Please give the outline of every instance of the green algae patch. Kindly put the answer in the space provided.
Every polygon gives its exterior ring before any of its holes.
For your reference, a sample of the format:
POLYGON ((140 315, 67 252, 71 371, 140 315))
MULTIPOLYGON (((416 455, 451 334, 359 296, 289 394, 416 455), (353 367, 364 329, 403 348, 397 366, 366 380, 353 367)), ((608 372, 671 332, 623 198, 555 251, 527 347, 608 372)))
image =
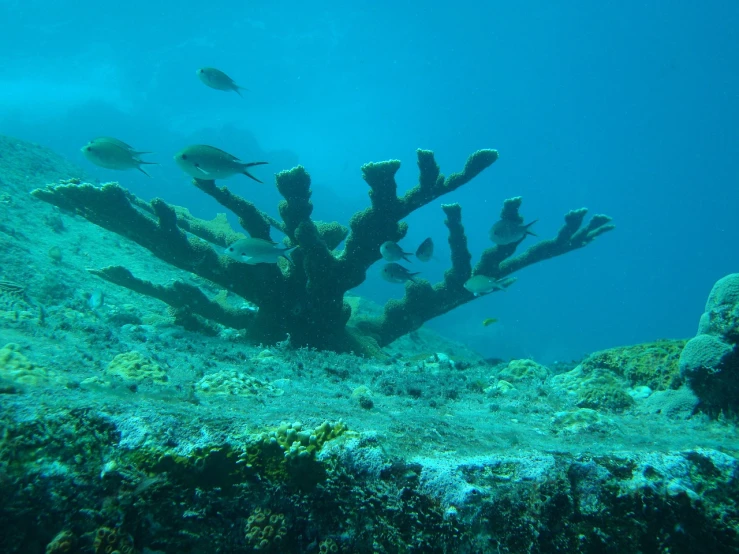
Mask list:
POLYGON ((284 391, 264 381, 234 370, 224 370, 204 376, 195 385, 196 392, 208 395, 225 396, 281 396, 284 391))
POLYGON ((229 491, 243 483, 256 480, 293 487, 302 490, 310 490, 327 477, 327 470, 323 461, 316 456, 326 444, 342 436, 348 430, 343 422, 332 423, 325 422, 315 428, 304 430, 300 423, 284 423, 275 429, 249 436, 243 444, 227 444, 193 449, 188 454, 166 449, 144 449, 133 451, 127 457, 131 463, 151 475, 167 474, 169 478, 186 486, 229 491))
POLYGON ((513 383, 521 381, 544 381, 549 374, 548 368, 533 361, 528 359, 512 360, 497 376, 499 379, 513 383))
POLYGON ((598 368, 586 373, 582 366, 577 366, 574 370, 552 377, 552 385, 575 398, 578 407, 600 410, 609 410, 620 412, 634 405, 634 399, 627 393, 625 381, 610 370, 598 368))
POLYGON ((647 386, 654 390, 678 389, 681 383, 679 368, 679 357, 688 340, 661 340, 659 341, 630 346, 613 348, 595 353, 587 357, 582 363, 583 370, 586 374, 596 368, 607 369, 624 378, 633 386, 647 386))
POLYGON ((16 384, 35 386, 48 384, 51 377, 48 371, 44 368, 37 365, 32 362, 22 353, 19 345, 14 343, 7 343, 0 351, 0 379, 16 384))
POLYGON ((613 424, 611 420, 601 415, 598 411, 587 408, 581 408, 576 410, 559 412, 555 413, 551 422, 551 426, 554 432, 574 435, 584 433, 605 432, 609 430, 613 424))
POLYGON ((122 353, 115 356, 108 366, 106 373, 112 376, 116 376, 122 379, 127 383, 136 384, 144 382, 152 382, 158 384, 167 384, 168 380, 167 374, 157 363, 150 359, 135 351, 131 351, 126 353, 122 353))

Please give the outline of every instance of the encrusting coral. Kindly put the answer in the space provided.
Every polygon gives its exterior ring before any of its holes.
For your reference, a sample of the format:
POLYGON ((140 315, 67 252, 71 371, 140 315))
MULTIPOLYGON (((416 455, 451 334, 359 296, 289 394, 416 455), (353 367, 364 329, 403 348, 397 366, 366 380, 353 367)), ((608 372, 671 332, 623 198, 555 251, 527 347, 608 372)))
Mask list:
MULTIPOLYGON (((164 287, 136 277, 125 267, 114 266, 92 271, 104 279, 161 300, 179 311, 245 331, 254 340, 272 344, 289 336, 293 345, 376 355, 381 347, 420 327, 425 322, 474 299, 463 285, 472 275, 481 274, 512 284, 511 274, 527 266, 587 245, 597 236, 614 228, 608 216, 596 215, 583 227, 586 209, 570 211, 557 237, 536 243, 518 256, 512 256, 520 242, 488 248, 473 270, 459 204, 441 205, 446 215, 452 266, 435 286, 422 279, 407 283, 405 298, 388 302, 382 317, 358 319, 347 326, 352 311, 343 294, 364 282, 369 267, 381 258, 380 247, 385 241, 400 241, 409 229, 403 219, 418 209, 469 182, 498 159, 498 151, 489 149, 472 153, 461 172, 443 177, 431 151, 418 150, 419 184, 399 197, 395 177, 401 162, 394 160, 362 166, 363 179, 369 184, 371 205, 351 218, 348 229, 337 222, 312 221, 311 178, 302 166, 276 174, 276 186, 284 199, 278 207, 282 222, 275 220, 244 199, 212 181, 194 180, 194 184, 236 215, 242 228, 253 238, 269 239, 273 227, 285 233, 287 246, 298 246, 291 254, 292 263, 247 265, 235 262, 212 247, 224 247, 245 236, 229 228, 222 215, 209 222, 194 217, 185 209, 169 205, 159 198, 147 203, 114 183, 100 187, 77 183, 58 183, 31 192, 35 197, 80 215, 98 225, 137 242, 165 262, 209 280, 257 306, 257 311, 235 309, 208 297, 196 287, 179 282, 164 287)), ((505 200, 500 218, 521 224, 521 197, 505 200)))

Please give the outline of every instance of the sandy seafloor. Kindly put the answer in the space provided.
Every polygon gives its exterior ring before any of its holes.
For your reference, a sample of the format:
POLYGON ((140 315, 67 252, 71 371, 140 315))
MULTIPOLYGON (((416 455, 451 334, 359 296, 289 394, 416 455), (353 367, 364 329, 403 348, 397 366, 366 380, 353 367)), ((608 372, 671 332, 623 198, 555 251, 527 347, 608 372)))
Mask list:
MULTIPOLYGON (((485 360, 464 346, 423 329, 390 345, 386 361, 281 346, 248 345, 236 330, 222 329, 217 336, 205 336, 176 327, 165 304, 112 285, 90 274, 86 269, 123 264, 137 276, 162 284, 178 279, 201 287, 211 297, 222 291, 200 278, 168 266, 136 244, 31 197, 29 191, 60 179, 86 178, 83 171, 43 148, 0 136, 0 279, 23 285, 28 300, 0 305, 0 353, 0 495, 17 495, 17 504, 0 502, 0 522, 15 529, 0 538, 1 552, 43 552, 58 532, 74 534, 72 551, 95 552, 94 529, 115 528, 131 537, 131 552, 237 552, 253 550, 252 539, 212 538, 209 551, 201 536, 211 523, 201 521, 190 542, 180 537, 169 546, 162 530, 173 522, 149 528, 128 512, 146 508, 106 506, 101 499, 118 494, 109 487, 97 498, 95 478, 119 471, 121 490, 157 472, 130 464, 123 472, 121 453, 149 449, 191 456, 200 449, 229 444, 234 450, 289 421, 312 430, 325 421, 345 424, 347 431, 325 445, 323 452, 366 480, 356 485, 370 491, 372 479, 384 479, 388 488, 426 498, 435 516, 412 525, 385 518, 379 505, 374 526, 330 522, 289 512, 284 499, 311 491, 280 493, 277 485, 243 497, 244 506, 281 506, 289 525, 283 546, 268 545, 267 551, 316 552, 334 547, 343 552, 443 551, 450 552, 661 552, 738 551, 736 508, 739 441, 735 423, 691 414, 696 404, 687 395, 671 397, 669 411, 624 385, 635 401, 625 409, 593 409, 582 422, 562 415, 578 412, 578 399, 553 377, 574 369, 576 362, 547 368, 541 375, 501 386, 499 376, 507 361, 485 360), (49 489, 20 493, 23 486, 45 479, 82 479, 81 494, 89 494, 90 525, 67 511, 64 499, 48 504, 49 489), (115 426, 114 439, 99 437, 94 457, 70 445, 89 431, 79 424, 86 416, 115 426), (513 509, 516 482, 530 493, 531 484, 555 487, 565 503, 547 507, 543 497, 513 509), (615 510, 618 499, 637 497, 647 508, 646 490, 660 515, 615 510), (418 478, 403 485, 382 473, 401 463, 418 478), (546 522, 523 518, 525 510, 549 510, 546 522), (116 369, 122 362, 137 365, 139 379, 116 369), (696 530, 682 518, 705 518, 696 530), (23 437, 30 428, 37 437, 36 444, 23 437), (558 510, 565 528, 553 529, 558 510), (102 295, 102 305, 91 304, 92 295, 102 295), (46 430, 65 437, 38 437, 46 430), (23 522, 33 517, 43 530, 23 522), (701 536, 712 533, 713 543, 701 536)), ((233 519, 232 529, 249 524, 247 508, 233 519)), ((382 309, 358 298, 352 301, 363 312, 382 309)), ((343 512, 353 509, 351 499, 337 498, 343 512)), ((178 524, 181 531, 192 523, 185 518, 178 524)))

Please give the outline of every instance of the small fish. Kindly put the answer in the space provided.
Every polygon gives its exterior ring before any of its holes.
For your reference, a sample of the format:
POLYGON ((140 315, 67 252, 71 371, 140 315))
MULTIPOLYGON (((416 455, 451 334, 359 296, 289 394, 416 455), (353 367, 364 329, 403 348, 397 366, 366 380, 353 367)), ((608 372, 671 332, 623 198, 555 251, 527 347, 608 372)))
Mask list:
POLYGON ((434 246, 432 238, 429 237, 422 242, 417 249, 415 255, 417 259, 423 262, 427 262, 431 260, 433 256, 434 250, 434 246))
POLYGON ((499 320, 495 318, 487 318, 482 321, 482 325, 485 327, 497 322, 499 320))
POLYGON ((410 263, 411 260, 406 257, 412 255, 411 253, 404 252, 398 244, 392 241, 387 241, 381 245, 380 250, 382 257, 387 261, 394 262, 402 259, 410 263))
POLYGON ((224 254, 235 261, 251 265, 265 263, 276 264, 280 258, 284 258, 291 263, 293 262, 285 255, 296 247, 289 247, 281 248, 278 243, 256 238, 245 238, 237 241, 229 246, 224 250, 224 254))
POLYGON ((388 263, 382 268, 381 273, 382 278, 390 283, 401 284, 409 280, 415 283, 414 276, 419 274, 419 272, 411 272, 404 267, 396 263, 388 263))
POLYGON ((128 145, 110 137, 98 137, 82 147, 81 151, 88 160, 98 166, 109 169, 120 170, 137 169, 146 175, 149 176, 141 167, 141 165, 157 165, 156 162, 151 162, 140 160, 139 155, 148 152, 138 152, 128 145))
POLYGON ((231 154, 209 145, 192 145, 185 148, 176 154, 174 159, 178 166, 187 174, 197 179, 210 180, 225 179, 237 174, 243 174, 259 183, 263 183, 246 170, 251 167, 265 164, 269 162, 244 162, 231 154))
POLYGON ((104 294, 101 290, 97 289, 92 292, 88 298, 88 305, 93 312, 103 306, 104 302, 104 294))
POLYGON ((484 275, 475 275, 466 281, 463 285, 465 289, 474 294, 474 296, 480 296, 496 290, 505 290, 505 289, 498 280, 484 275))
POLYGON ((523 224, 507 219, 501 219, 493 225, 489 232, 490 240, 501 246, 516 243, 524 239, 527 235, 538 236, 528 228, 539 220, 535 220, 527 224, 523 224))
POLYGON ((130 145, 116 138, 112 137, 107 137, 103 136, 101 137, 97 137, 91 140, 90 143, 110 143, 115 144, 121 147, 126 149, 133 154, 137 156, 144 154, 150 154, 153 152, 145 151, 138 151, 130 145))
POLYGON ((197 70, 197 75, 205 85, 216 90, 225 91, 234 91, 241 96, 240 90, 248 90, 238 85, 225 73, 215 68, 209 67, 205 67, 197 70))

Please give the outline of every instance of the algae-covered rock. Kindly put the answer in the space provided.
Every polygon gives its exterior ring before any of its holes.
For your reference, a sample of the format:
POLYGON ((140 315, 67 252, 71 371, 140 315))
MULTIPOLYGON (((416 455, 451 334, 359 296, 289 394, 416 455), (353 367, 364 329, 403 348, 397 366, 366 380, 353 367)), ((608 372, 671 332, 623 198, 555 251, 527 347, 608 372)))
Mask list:
POLYGON ((39 385, 46 384, 49 380, 49 373, 45 368, 38 366, 30 361, 26 356, 21 353, 21 349, 19 345, 14 343, 8 343, 0 351, 0 378, 15 383, 23 385, 39 385))
POLYGON ((260 435, 260 440, 265 444, 276 444, 284 451, 286 458, 313 458, 327 442, 340 436, 346 432, 347 426, 341 421, 333 423, 326 421, 314 429, 304 429, 301 422, 289 423, 283 422, 276 430, 260 435))
POLYGON ((610 370, 597 368, 587 373, 581 364, 569 372, 558 375, 552 378, 551 383, 554 388, 564 391, 575 398, 577 406, 583 408, 610 410, 619 412, 634 405, 634 400, 628 393, 625 381, 610 370))
POLYGON ((596 368, 601 368, 609 370, 626 379, 632 387, 639 386, 647 386, 654 390, 676 389, 680 384, 679 359, 687 340, 660 340, 658 341, 630 346, 613 348, 594 353, 586 358, 582 363, 583 370, 586 374, 596 368))
POLYGON ((724 337, 729 343, 736 344, 739 338, 739 273, 728 275, 717 282, 710 292, 704 312, 700 319, 698 331, 699 335, 704 334, 724 337))
POLYGON ((526 381, 530 380, 539 381, 544 381, 549 374, 549 369, 546 367, 528 359, 522 359, 520 360, 513 360, 498 374, 498 378, 509 382, 526 381))
POLYGON ((168 381, 168 377, 165 371, 155 362, 136 351, 130 351, 130 352, 118 354, 109 364, 106 373, 112 376, 116 376, 132 384, 151 382, 158 384, 166 384, 168 381))
POLYGON ((245 537, 250 546, 256 551, 267 552, 282 552, 284 547, 284 542, 287 530, 284 514, 280 513, 274 513, 268 508, 264 508, 257 507, 249 516, 246 522, 245 537))
POLYGON ((657 391, 637 403, 636 413, 645 414, 663 415, 672 419, 687 419, 692 416, 699 403, 699 399, 688 386, 684 386, 679 389, 673 390, 657 391))
POLYGON ((613 422, 595 410, 586 408, 581 408, 574 411, 569 411, 557 412, 552 419, 551 424, 552 429, 557 433, 578 434, 588 432, 605 432, 611 429, 613 422))
POLYGON ((195 385, 196 392, 212 395, 259 395, 278 396, 282 395, 284 391, 264 381, 237 371, 231 370, 224 370, 204 376, 195 385))
POLYGON ((704 312, 700 319, 698 335, 688 342, 681 354, 679 365, 681 375, 700 399, 702 409, 712 415, 717 415, 721 412, 735 415, 739 409, 739 273, 726 276, 717 282, 710 293, 704 312))

